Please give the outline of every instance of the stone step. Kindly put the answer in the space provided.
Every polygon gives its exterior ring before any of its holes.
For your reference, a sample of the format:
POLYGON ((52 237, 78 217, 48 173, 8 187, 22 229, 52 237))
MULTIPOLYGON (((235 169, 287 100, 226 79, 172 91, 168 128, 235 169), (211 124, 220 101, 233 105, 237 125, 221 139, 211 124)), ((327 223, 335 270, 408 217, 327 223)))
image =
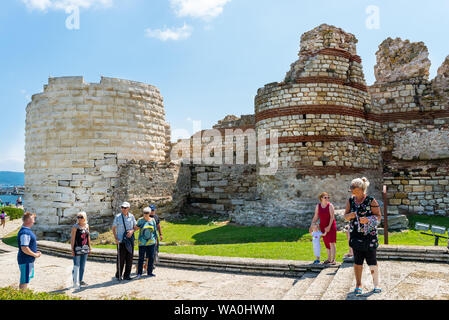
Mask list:
POLYGON ((449 263, 449 248, 444 247, 440 246, 411 246, 389 245, 380 245, 377 251, 377 256, 378 260, 396 260, 415 261, 449 263))
POLYGON ((322 296, 321 300, 345 300, 352 289, 352 285, 355 278, 354 275, 353 263, 344 262, 340 267, 337 272, 325 293, 322 296))
POLYGON ((306 272, 302 277, 296 280, 295 281, 292 287, 285 295, 282 299, 283 300, 299 300, 310 286, 317 276, 318 274, 314 272, 306 272))
POLYGON ((328 268, 321 271, 320 273, 313 281, 304 293, 299 300, 320 300, 327 290, 338 270, 339 269, 333 268, 328 268))
MULTIPOLYGON (((183 254, 170 254, 161 252, 156 266, 179 268, 183 268, 191 270, 206 270, 268 275, 301 278, 306 272, 311 272, 317 274, 327 266, 321 265, 314 265, 305 261, 279 260, 231 257, 206 256, 202 256, 183 254)), ((50 242, 43 240, 37 243, 39 251, 45 254, 69 258, 72 258, 71 253, 70 244, 50 242)), ((103 249, 93 248, 88 260, 106 262, 115 262, 117 256, 116 249, 103 249)), ((138 254, 135 250, 134 255, 134 262, 138 261, 138 254)))

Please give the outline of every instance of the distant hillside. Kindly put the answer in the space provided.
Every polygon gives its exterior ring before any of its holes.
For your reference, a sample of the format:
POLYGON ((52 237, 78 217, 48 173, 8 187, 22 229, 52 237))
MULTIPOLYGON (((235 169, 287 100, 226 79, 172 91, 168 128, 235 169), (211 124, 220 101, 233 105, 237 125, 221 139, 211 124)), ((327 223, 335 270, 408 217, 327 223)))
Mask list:
POLYGON ((0 171, 0 186, 6 186, 4 185, 13 186, 23 186, 24 184, 24 172, 16 172, 4 171, 0 171))

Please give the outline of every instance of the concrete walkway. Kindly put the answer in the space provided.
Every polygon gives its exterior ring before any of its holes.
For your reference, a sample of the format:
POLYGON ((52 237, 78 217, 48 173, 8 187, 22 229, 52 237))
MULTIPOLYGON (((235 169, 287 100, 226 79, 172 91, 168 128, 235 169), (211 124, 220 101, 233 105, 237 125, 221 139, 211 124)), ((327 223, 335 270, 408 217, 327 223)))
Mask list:
MULTIPOLYGON (((364 295, 356 297, 352 294, 355 284, 352 264, 344 263, 338 268, 324 269, 321 273, 307 272, 298 278, 252 275, 207 271, 199 271, 162 267, 155 268, 156 277, 120 282, 113 279, 115 263, 87 261, 85 279, 88 285, 77 292, 70 288, 72 284, 71 273, 73 264, 71 259, 44 255, 35 263, 35 279, 31 280, 30 289, 48 292, 63 292, 84 299, 109 299, 130 298, 160 300, 188 300, 195 299, 202 300, 229 299, 242 300, 352 300, 381 300, 436 299, 449 300, 449 269, 447 263, 434 263, 399 261, 379 261, 382 294, 371 294, 372 282, 368 267, 364 267, 364 295)), ((0 287, 10 286, 18 287, 19 274, 16 259, 17 249, 0 243, 0 279, 0 287)), ((20 220, 7 223, 5 230, 0 230, 0 237, 17 229, 21 225, 20 220)))
MULTIPOLYGON (((108 262, 93 262, 88 260, 84 279, 89 285, 78 291, 71 290, 72 280, 71 274, 73 265, 72 259, 55 257, 45 254, 35 262, 35 279, 32 279, 29 288, 38 291, 65 293, 84 299, 109 299, 130 298, 160 300, 189 300, 196 299, 203 300, 228 299, 247 300, 280 300, 286 295, 298 279, 268 276, 246 275, 220 272, 200 271, 159 267, 155 271, 156 277, 137 280, 119 282, 113 278, 115 271, 115 264, 108 262)), ((0 287, 10 286, 18 287, 19 275, 16 258, 18 249, 0 243, 0 250, 9 252, 0 254, 0 287)), ((0 238, 21 226, 20 221, 8 223, 4 231, 0 230, 0 238)), ((133 274, 135 270, 133 266, 133 274)))

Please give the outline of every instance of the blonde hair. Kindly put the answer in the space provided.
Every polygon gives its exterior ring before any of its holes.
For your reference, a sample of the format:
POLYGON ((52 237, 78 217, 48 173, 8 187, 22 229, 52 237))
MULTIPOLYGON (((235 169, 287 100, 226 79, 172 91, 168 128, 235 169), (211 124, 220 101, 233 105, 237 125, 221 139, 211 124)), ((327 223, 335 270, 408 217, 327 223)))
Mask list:
POLYGON ((329 195, 327 192, 324 192, 320 193, 319 197, 319 201, 321 201, 322 197, 326 196, 330 196, 329 195))
POLYGON ((86 225, 88 223, 87 216, 86 212, 82 211, 78 213, 77 216, 80 215, 82 215, 84 218, 86 225))
POLYGON ((352 180, 351 182, 351 186, 354 186, 362 189, 365 194, 366 194, 368 188, 370 184, 367 178, 365 177, 361 178, 357 178, 352 180))

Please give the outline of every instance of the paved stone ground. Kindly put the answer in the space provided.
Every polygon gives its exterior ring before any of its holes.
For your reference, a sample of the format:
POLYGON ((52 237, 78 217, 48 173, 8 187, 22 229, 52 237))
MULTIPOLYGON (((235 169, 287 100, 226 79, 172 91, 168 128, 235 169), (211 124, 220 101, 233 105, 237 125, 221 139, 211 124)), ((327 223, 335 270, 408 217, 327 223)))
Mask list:
MULTIPOLYGON (((85 276, 88 286, 78 291, 69 288, 72 284, 71 275, 73 264, 71 259, 61 258, 45 255, 35 261, 35 279, 32 279, 29 288, 37 291, 56 292, 62 292, 86 299, 114 299, 124 297, 132 297, 140 299, 175 299, 189 300, 193 299, 206 300, 223 299, 252 300, 281 299, 289 291, 296 279, 264 276, 257 276, 203 271, 194 271, 160 267, 155 270, 156 277, 120 282, 112 279, 115 273, 115 263, 87 262, 85 276)), ((13 252, 0 254, 0 287, 11 286, 18 287, 19 275, 16 259, 17 249, 1 244, 0 249, 7 249, 13 252)), ((0 233, 6 234, 16 229, 20 224, 13 221, 9 226, 9 231, 0 233), (17 225, 12 228, 13 222, 17 225)))
MULTIPOLYGON (((266 300, 279 300, 284 299, 293 300, 318 298, 336 300, 364 300, 386 299, 391 300, 426 299, 438 299, 449 300, 449 269, 447 264, 412 262, 380 261, 381 285, 384 291, 380 294, 371 294, 372 282, 368 267, 364 267, 364 295, 356 298, 352 293, 355 283, 352 264, 344 263, 337 271, 326 269, 318 276, 307 273, 300 279, 203 271, 194 271, 160 267, 155 270, 157 277, 121 282, 114 280, 115 267, 113 263, 87 262, 85 280, 89 285, 78 291, 71 289, 71 272, 73 264, 71 259, 43 255, 35 263, 35 277, 28 288, 38 291, 62 292, 86 299, 112 299, 128 297, 157 300, 161 299, 184 300, 196 299, 201 300, 229 299, 266 300)), ((0 254, 0 287, 11 286, 18 287, 19 274, 16 259, 17 250, 0 242, 0 248, 9 252, 0 254)), ((0 237, 20 227, 20 221, 8 222, 4 230, 0 229, 0 237)))

